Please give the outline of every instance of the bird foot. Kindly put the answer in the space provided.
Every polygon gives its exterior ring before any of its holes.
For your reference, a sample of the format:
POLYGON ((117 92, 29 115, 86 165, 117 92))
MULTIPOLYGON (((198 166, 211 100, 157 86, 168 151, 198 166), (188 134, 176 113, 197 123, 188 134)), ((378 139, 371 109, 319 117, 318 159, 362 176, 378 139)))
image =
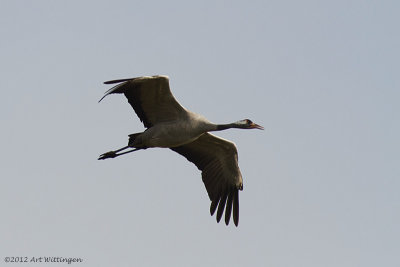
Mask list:
POLYGON ((103 160, 109 158, 113 158, 117 156, 116 152, 114 151, 111 151, 107 152, 99 156, 98 160, 103 160))

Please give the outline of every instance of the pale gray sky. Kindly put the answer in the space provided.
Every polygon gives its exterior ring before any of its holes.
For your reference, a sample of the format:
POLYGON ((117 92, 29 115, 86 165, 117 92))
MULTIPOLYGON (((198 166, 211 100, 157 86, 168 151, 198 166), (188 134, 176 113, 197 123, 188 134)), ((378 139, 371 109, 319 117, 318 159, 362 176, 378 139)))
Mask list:
POLYGON ((42 256, 81 257, 84 261, 73 266, 240 266, 309 267, 400 266, 400 236, 400 127, 399 123, 400 69, 399 1, 44 1, 4 1, 0 7, 0 67, 2 96, 0 110, 1 121, 0 186, 0 265, 12 266, 3 262, 5 256, 42 256), (244 190, 240 195, 241 218, 238 228, 217 223, 209 214, 209 200, 198 170, 183 157, 166 149, 150 149, 108 161, 97 161, 98 154, 126 145, 128 134, 144 130, 142 125, 123 96, 112 95, 99 104, 98 100, 109 87, 101 83, 106 80, 156 74, 168 75, 173 93, 184 106, 220 124, 248 118, 266 127, 265 131, 228 130, 217 134, 236 142, 239 152, 239 162, 244 179, 244 190))

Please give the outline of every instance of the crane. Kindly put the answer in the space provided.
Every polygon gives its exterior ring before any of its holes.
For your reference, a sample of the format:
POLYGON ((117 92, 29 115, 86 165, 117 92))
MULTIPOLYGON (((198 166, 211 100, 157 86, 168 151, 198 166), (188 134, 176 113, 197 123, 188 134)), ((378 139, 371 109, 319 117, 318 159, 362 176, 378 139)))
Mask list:
POLYGON ((217 209, 216 219, 219 223, 225 209, 225 222, 228 226, 233 208, 233 222, 238 227, 239 219, 239 190, 243 190, 243 180, 238 164, 238 153, 234 143, 209 133, 213 131, 219 131, 231 128, 246 129, 265 129, 248 119, 241 120, 227 124, 216 124, 212 123, 202 116, 192 112, 181 106, 171 93, 168 76, 157 75, 115 80, 104 82, 104 84, 117 84, 108 90, 99 102, 109 94, 124 94, 139 118, 147 129, 143 132, 130 134, 127 146, 100 155, 98 159, 103 160, 109 158, 114 158, 135 151, 154 147, 169 148, 183 156, 189 161, 195 164, 202 173, 202 178, 211 201, 210 209, 211 217, 217 209))

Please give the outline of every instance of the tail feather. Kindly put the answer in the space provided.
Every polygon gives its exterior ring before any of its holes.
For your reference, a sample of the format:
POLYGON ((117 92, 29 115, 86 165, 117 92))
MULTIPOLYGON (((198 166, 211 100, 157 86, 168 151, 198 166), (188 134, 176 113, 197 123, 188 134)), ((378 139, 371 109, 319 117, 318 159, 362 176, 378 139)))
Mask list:
POLYGON ((137 144, 134 145, 134 142, 136 139, 141 133, 133 133, 135 134, 130 134, 129 137, 128 146, 133 147, 137 147, 137 144))

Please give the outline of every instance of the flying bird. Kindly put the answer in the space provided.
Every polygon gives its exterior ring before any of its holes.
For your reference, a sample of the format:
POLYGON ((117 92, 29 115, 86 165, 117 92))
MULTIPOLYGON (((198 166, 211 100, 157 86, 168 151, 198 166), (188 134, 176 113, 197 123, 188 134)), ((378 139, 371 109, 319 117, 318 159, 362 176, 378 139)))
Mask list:
POLYGON ((216 124, 212 123, 202 116, 188 110, 179 104, 171 92, 169 85, 169 78, 164 76, 141 77, 115 80, 104 82, 106 84, 117 84, 106 92, 99 102, 109 94, 124 94, 139 118, 147 129, 143 132, 130 134, 128 145, 114 151, 107 152, 99 156, 99 160, 117 157, 135 151, 155 147, 168 148, 180 154, 193 163, 202 171, 202 178, 211 201, 210 210, 212 216, 217 209, 216 221, 219 222, 225 210, 225 222, 228 226, 233 209, 233 222, 238 227, 239 219, 239 190, 243 190, 243 180, 238 164, 238 153, 234 143, 209 133, 213 131, 219 131, 231 128, 246 129, 264 129, 263 127, 254 123, 248 119, 241 120, 227 124, 216 124))

